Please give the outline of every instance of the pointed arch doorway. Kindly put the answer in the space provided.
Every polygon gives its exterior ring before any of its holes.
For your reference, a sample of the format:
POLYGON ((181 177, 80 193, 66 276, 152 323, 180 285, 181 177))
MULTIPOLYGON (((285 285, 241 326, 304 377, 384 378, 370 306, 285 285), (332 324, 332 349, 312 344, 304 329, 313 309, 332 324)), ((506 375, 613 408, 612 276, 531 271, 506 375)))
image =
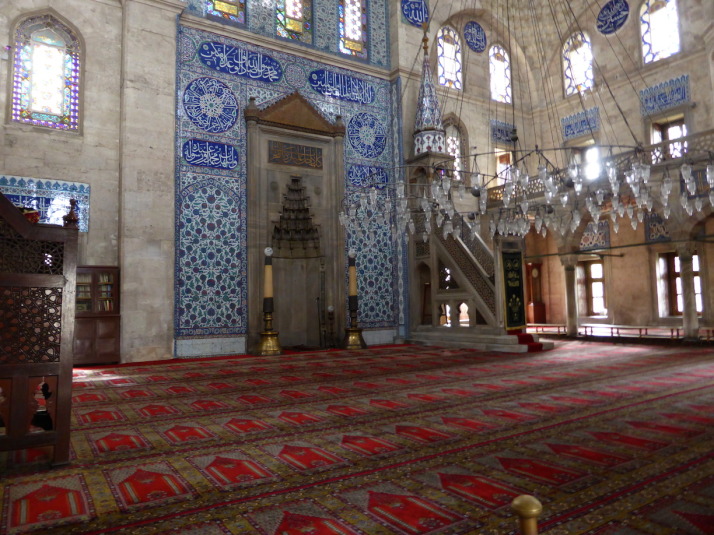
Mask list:
POLYGON ((326 307, 333 306, 335 311, 332 329, 338 333, 344 325, 344 240, 338 217, 341 200, 344 194, 343 125, 340 119, 334 124, 327 120, 299 93, 293 93, 263 110, 259 109, 252 98, 245 110, 248 138, 247 162, 249 319, 248 348, 254 347, 263 328, 262 301, 264 249, 269 246, 274 249, 273 268, 275 307, 274 328, 278 331, 282 347, 317 347, 324 345, 328 332, 326 307))

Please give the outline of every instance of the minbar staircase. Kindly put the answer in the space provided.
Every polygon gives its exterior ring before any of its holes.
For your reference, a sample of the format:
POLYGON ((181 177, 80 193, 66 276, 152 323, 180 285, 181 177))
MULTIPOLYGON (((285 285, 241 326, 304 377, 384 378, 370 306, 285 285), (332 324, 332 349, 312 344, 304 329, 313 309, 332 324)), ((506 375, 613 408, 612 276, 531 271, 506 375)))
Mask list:
POLYGON ((470 225, 456 213, 452 221, 456 232, 445 237, 441 229, 433 230, 428 244, 415 250, 416 262, 429 262, 431 270, 438 270, 440 262, 446 267, 458 285, 458 290, 441 291, 431 288, 431 299, 433 303, 456 303, 465 302, 469 305, 470 325, 443 326, 439 325, 419 325, 412 329, 407 342, 456 347, 468 347, 482 350, 517 353, 536 352, 552 349, 555 345, 551 342, 541 342, 536 335, 524 333, 519 330, 505 332, 503 328, 498 326, 497 301, 495 283, 494 255, 478 234, 472 231, 470 225))

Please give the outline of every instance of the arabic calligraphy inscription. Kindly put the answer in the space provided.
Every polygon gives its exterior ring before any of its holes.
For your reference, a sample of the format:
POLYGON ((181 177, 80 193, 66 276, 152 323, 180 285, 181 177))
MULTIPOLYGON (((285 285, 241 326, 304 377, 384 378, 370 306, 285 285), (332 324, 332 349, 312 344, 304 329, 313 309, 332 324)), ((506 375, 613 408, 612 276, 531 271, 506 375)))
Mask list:
POLYGON ((217 42, 202 42, 199 48, 198 55, 201 62, 208 67, 220 72, 264 82, 273 83, 280 81, 283 75, 283 69, 279 62, 270 56, 217 42))
POLYGON ((487 47, 487 39, 485 31, 479 23, 474 21, 468 21, 464 28, 464 37, 467 44, 474 52, 481 53, 485 51, 487 47))
POLYGON ((365 104, 371 104, 375 98, 375 90, 373 86, 367 82, 359 79, 355 77, 334 72, 324 69, 319 69, 311 72, 309 76, 309 82, 312 89, 321 94, 330 97, 334 97, 343 100, 365 104))
POLYGON ((323 164, 322 149, 318 147, 313 147, 282 142, 273 140, 269 140, 268 147, 268 162, 283 165, 287 165, 317 169, 323 169, 323 164))
POLYGON ((426 0, 401 0, 401 9, 404 17, 410 24, 421 28, 423 23, 427 22, 429 18, 429 12, 426 0))
POLYGON ((597 20, 597 30, 604 35, 609 35, 614 33, 624 25, 628 18, 630 9, 627 0, 611 0, 603 6, 598 15, 597 20))
POLYGON ((238 153, 235 147, 226 144, 196 139, 189 139, 182 145, 182 154, 185 161, 191 165, 221 169, 235 169, 238 165, 238 153))
POLYGON ((193 79, 186 87, 184 91, 183 104, 188 117, 198 127, 208 132, 219 133, 229 130, 235 123, 237 119, 237 101, 235 96, 228 86, 219 80, 208 77, 193 79))

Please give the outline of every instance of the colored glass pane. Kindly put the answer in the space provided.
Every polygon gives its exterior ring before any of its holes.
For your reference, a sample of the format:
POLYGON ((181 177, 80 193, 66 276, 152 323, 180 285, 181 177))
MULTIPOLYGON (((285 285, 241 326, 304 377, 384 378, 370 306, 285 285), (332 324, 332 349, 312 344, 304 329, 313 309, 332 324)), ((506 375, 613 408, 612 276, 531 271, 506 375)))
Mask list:
POLYGON ((312 8, 311 0, 278 0, 276 8, 276 29, 277 35, 284 38, 303 42, 304 43, 312 43, 312 30, 311 26, 312 8))
POLYGON ((491 46, 489 54, 490 70, 490 82, 491 98, 499 102, 507 103, 511 103, 512 99, 511 92, 511 76, 509 55, 504 48, 498 45, 491 46))
POLYGON ((680 46, 679 24, 676 0, 645 0, 641 9, 640 24, 642 39, 643 59, 644 63, 650 63, 673 55, 679 52, 680 46))
POLYGON ((437 36, 438 66, 438 81, 440 85, 457 89, 461 89, 462 85, 461 44, 457 32, 452 28, 447 26, 440 29, 437 36))
POLYGON ((570 37, 566 42, 563 48, 563 58, 565 89, 566 95, 572 95, 577 93, 581 93, 592 88, 594 84, 593 77, 593 59, 592 48, 588 35, 582 32, 577 32, 570 37))
POLYGON ((79 77, 80 69, 78 40, 68 28, 48 14, 27 18, 17 29, 14 62, 12 113, 12 120, 35 125, 67 130, 74 130, 78 129, 79 107, 79 77))
POLYGON ((367 54, 367 44, 366 39, 367 31, 366 24, 367 20, 366 11, 366 6, 364 0, 340 0, 339 7, 339 30, 340 36, 339 49, 341 53, 361 58, 366 60, 367 54))
POLYGON ((209 15, 221 18, 235 23, 244 24, 245 22, 245 0, 206 0, 206 13, 209 15))

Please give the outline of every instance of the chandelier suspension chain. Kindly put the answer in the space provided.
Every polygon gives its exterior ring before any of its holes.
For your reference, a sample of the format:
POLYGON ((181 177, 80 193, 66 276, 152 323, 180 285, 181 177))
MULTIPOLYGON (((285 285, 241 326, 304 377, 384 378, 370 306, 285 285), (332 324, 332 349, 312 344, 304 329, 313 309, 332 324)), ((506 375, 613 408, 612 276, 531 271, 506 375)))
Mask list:
MULTIPOLYGON (((624 113, 624 112, 615 98, 612 90, 606 75, 600 68, 600 66, 594 54, 592 60, 592 61, 597 70, 600 74, 604 83, 616 104, 618 110, 630 133, 636 145, 640 146, 643 144, 638 139, 624 113)), ((566 1, 565 4, 572 16, 575 24, 579 32, 583 33, 583 30, 580 25, 570 3, 566 1)), ((586 111, 582 99, 582 95, 579 93, 583 111, 586 111)), ((587 126, 590 126, 589 121, 587 126)))
MULTIPOLYGON (((548 73, 544 42, 541 32, 535 32, 535 37, 537 53, 537 57, 540 63, 541 76, 544 88, 543 95, 545 103, 545 110, 549 126, 550 142, 551 147, 556 145, 556 139, 554 139, 554 133, 559 131, 559 124, 555 120, 556 115, 555 110, 555 90, 553 86, 553 79, 548 73), (547 98, 550 94, 551 99, 547 98)), ((534 4, 534 0, 528 0, 530 8, 529 12, 532 18, 533 27, 537 27, 538 23, 538 15, 534 4)), ((534 122, 534 131, 535 129, 535 120, 534 122)))

